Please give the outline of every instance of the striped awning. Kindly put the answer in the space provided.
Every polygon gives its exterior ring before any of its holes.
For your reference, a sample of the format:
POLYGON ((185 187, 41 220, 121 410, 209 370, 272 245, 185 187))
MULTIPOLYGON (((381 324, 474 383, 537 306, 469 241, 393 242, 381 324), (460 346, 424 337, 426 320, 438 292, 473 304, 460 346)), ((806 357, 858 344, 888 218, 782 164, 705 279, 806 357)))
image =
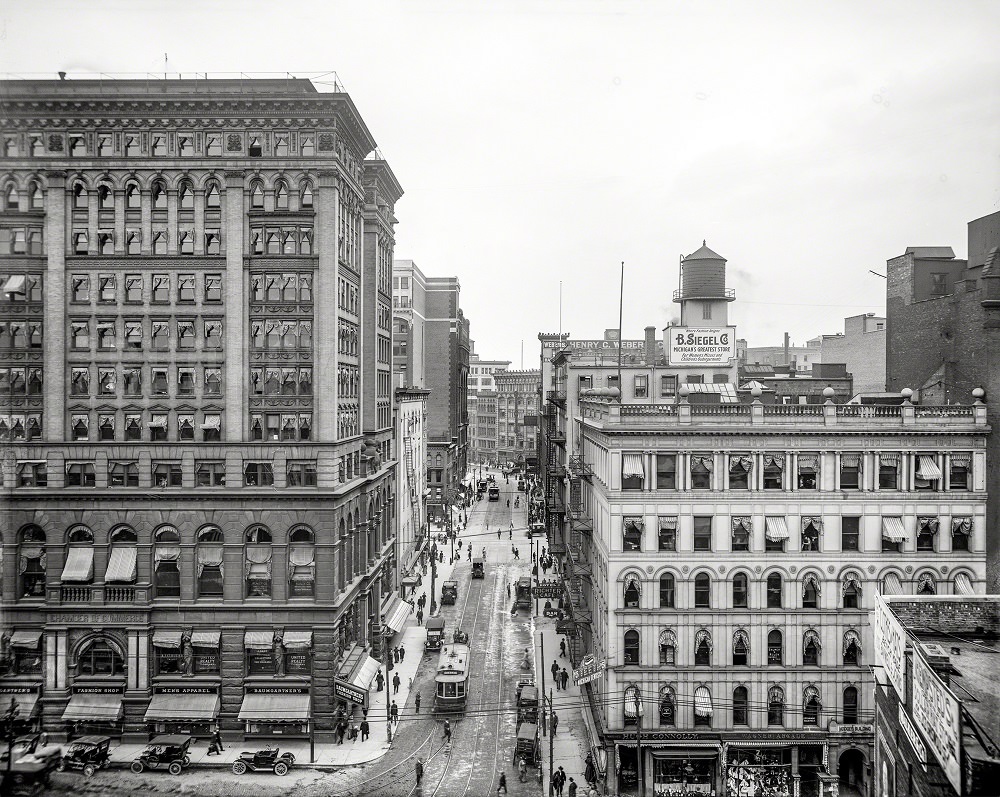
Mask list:
POLYGON ((414 606, 409 602, 401 599, 396 594, 390 605, 389 609, 385 612, 383 624, 390 633, 396 633, 401 631, 414 606))
POLYGON ((901 580, 898 574, 891 572, 886 574, 882 582, 882 595, 899 595, 903 594, 903 589, 901 580))
POLYGON ((976 594, 975 588, 967 574, 963 573, 959 573, 954 580, 954 590, 955 594, 968 595, 972 595, 976 594))
POLYGON ((711 717, 713 713, 712 701, 710 692, 708 688, 704 686, 700 686, 695 690, 694 701, 694 712, 696 716, 705 717, 711 717))
POLYGON ((65 566, 61 575, 61 582, 88 582, 92 580, 93 574, 93 563, 94 549, 88 546, 69 548, 65 566))
POLYGON ((270 720, 292 722, 311 718, 309 693, 276 694, 267 692, 246 694, 241 705, 238 720, 270 720))
POLYGON ((116 582, 133 583, 136 579, 137 547, 125 545, 113 547, 104 579, 106 583, 116 582))
POLYGON ((898 543, 907 540, 907 534, 900 517, 883 517, 882 522, 882 526, 883 538, 894 543, 898 543))
POLYGON ((250 650, 266 650, 272 648, 274 633, 272 629, 265 631, 246 631, 244 639, 244 648, 250 650))
POLYGON ((158 693, 153 695, 144 717, 146 722, 157 721, 186 720, 216 720, 220 707, 220 700, 217 694, 212 693, 182 692, 180 693, 158 693))
POLYGON ((157 629, 154 633, 152 643, 154 647, 177 649, 181 647, 183 632, 180 630, 165 630, 157 629))
POLYGON ((192 632, 191 641, 192 646, 211 648, 217 648, 220 642, 221 632, 217 630, 195 630, 192 632))
POLYGON ((624 697, 624 714, 626 718, 632 719, 643 715, 643 707, 641 694, 636 687, 632 686, 626 689, 624 697))
POLYGON ((122 701, 122 693, 77 693, 72 696, 62 716, 62 721, 83 721, 116 722, 120 720, 123 712, 122 701))
POLYGON ((644 468, 641 454, 627 454, 623 454, 622 474, 623 478, 634 477, 645 478, 644 468))
POLYGON ((933 480, 942 479, 943 475, 934 460, 933 456, 924 455, 920 455, 917 471, 917 476, 924 480, 933 480))
POLYGON ((296 649, 304 649, 312 647, 312 631, 308 630, 285 630, 282 641, 284 646, 287 650, 296 649))
POLYGON ((379 661, 366 654, 365 654, 357 666, 351 679, 351 683, 355 686, 361 689, 367 690, 381 666, 379 661))
POLYGON ((33 650, 38 650, 42 635, 42 631, 38 630, 15 630, 12 634, 8 643, 10 647, 33 650))
POLYGON ((15 295, 25 295, 26 276, 22 274, 16 274, 9 277, 4 284, 3 293, 5 297, 10 298, 15 295))
POLYGON ((788 539, 790 535, 787 526, 785 517, 781 516, 769 516, 765 518, 765 535, 768 540, 774 542, 788 539))

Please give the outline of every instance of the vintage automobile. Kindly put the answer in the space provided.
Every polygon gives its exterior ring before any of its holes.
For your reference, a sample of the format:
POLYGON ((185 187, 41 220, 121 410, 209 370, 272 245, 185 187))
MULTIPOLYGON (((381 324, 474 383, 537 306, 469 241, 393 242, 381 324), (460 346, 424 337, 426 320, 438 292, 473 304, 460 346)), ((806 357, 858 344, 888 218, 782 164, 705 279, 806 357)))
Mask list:
POLYGON ((469 637, 467 633, 460 629, 456 629, 453 634, 453 642, 455 643, 468 644, 469 640, 469 637))
POLYGON ((166 765, 170 774, 177 775, 190 764, 189 748, 194 739, 189 735, 181 734, 174 735, 161 735, 153 738, 147 745, 145 749, 130 765, 131 771, 137 774, 142 772, 146 769, 155 769, 162 765, 166 765))
POLYGON ((436 651, 440 649, 442 645, 445 625, 444 619, 440 617, 429 617, 425 624, 426 632, 425 651, 436 651))
POLYGON ((61 753, 61 748, 57 745, 40 745, 41 734, 22 735, 14 740, 9 758, 7 750, 4 746, 0 765, 0 794, 30 797, 47 793, 51 773, 57 766, 61 753))
POLYGON ((62 756, 58 762, 57 769, 61 772, 68 769, 81 770, 88 778, 99 770, 108 766, 110 762, 110 737, 104 736, 84 736, 74 740, 64 747, 62 756))
POLYGON ((481 579, 485 578, 485 560, 480 557, 472 559, 472 579, 481 579))
POLYGON ((523 722, 518 728, 514 751, 513 760, 516 764, 520 758, 524 757, 526 762, 529 766, 536 765, 540 759, 540 748, 538 740, 538 729, 535 723, 523 722))
POLYGON ((458 588, 458 582, 451 580, 443 582, 442 586, 441 605, 453 605, 457 602, 458 588))
POLYGON ((519 727, 523 723, 537 723, 539 702, 538 697, 538 690, 533 681, 529 680, 522 680, 518 682, 516 693, 517 717, 517 723, 519 727))
POLYGON ((530 523, 527 532, 527 536, 532 537, 539 535, 544 536, 546 532, 545 523, 540 521, 535 521, 530 523))
POLYGON ((234 774, 239 775, 260 770, 272 771, 276 775, 282 776, 288 773, 295 760, 293 754, 288 752, 279 754, 278 748, 269 746, 255 752, 243 751, 238 759, 233 762, 232 769, 234 774))

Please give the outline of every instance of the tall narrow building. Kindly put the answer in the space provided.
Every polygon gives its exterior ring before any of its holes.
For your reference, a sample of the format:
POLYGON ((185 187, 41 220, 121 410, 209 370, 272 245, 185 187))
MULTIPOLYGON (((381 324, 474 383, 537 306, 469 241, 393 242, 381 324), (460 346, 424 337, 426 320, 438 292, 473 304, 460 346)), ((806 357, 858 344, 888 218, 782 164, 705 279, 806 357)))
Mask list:
POLYGON ((394 205, 403 191, 383 159, 366 160, 376 143, 348 94, 293 77, 286 80, 3 81, 0 268, 8 309, 0 326, 0 375, 11 387, 0 395, 0 435, 4 436, 2 534, 3 672, 0 693, 14 691, 26 721, 57 733, 74 729, 140 740, 153 732, 222 732, 237 737, 302 737, 331 731, 338 707, 364 701, 389 618, 398 615, 393 572, 395 495, 390 340, 394 205))

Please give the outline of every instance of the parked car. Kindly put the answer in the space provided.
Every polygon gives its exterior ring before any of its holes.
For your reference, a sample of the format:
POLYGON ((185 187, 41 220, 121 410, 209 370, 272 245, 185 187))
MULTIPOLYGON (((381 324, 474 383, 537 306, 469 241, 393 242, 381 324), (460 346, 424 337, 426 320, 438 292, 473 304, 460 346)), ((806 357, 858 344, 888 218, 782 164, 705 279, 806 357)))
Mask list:
POLYGON ((131 771, 138 774, 147 769, 155 769, 162 765, 166 765, 170 774, 177 775, 190 764, 189 748, 194 739, 189 735, 177 734, 175 735, 161 735, 153 738, 142 753, 137 758, 133 760, 130 766, 131 771))
POLYGON ((429 617, 425 624, 426 632, 425 651, 435 651, 440 649, 443 639, 445 624, 444 618, 438 617, 429 617))
POLYGON ((294 755, 288 752, 279 754, 278 748, 269 747, 255 752, 243 751, 238 759, 233 762, 232 769, 234 774, 241 775, 249 771, 268 770, 279 776, 286 775, 294 763, 294 755))
POLYGON ((74 740, 65 747, 57 766, 58 771, 62 772, 68 769, 81 770, 88 778, 99 770, 108 766, 110 762, 110 737, 104 736, 84 736, 74 740))
POLYGON ((441 605, 453 605, 457 602, 458 588, 458 581, 450 580, 442 583, 442 590, 441 605))

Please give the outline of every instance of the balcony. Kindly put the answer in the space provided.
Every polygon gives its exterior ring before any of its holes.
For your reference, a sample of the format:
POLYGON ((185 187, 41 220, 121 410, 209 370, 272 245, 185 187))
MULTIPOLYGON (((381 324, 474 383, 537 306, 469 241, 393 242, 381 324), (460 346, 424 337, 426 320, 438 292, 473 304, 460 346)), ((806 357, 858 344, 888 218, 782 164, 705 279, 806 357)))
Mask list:
POLYGON ((549 403, 565 408, 566 400, 566 392, 563 390, 550 390, 546 392, 546 398, 549 403))
POLYGON ((115 604, 126 603, 131 604, 135 602, 136 598, 136 589, 134 586, 122 585, 106 585, 104 588, 104 599, 105 603, 117 603, 115 604))
POLYGON ((565 434, 556 428, 551 430, 548 435, 549 440, 559 445, 564 446, 566 441, 565 434))
POLYGON ((593 471, 590 465, 585 462, 582 455, 575 455, 570 457, 569 462, 569 468, 574 476, 583 479, 590 480, 594 475, 593 471))
POLYGON ((90 603, 91 597, 94 588, 90 586, 70 586, 62 585, 60 588, 60 603, 90 603))

